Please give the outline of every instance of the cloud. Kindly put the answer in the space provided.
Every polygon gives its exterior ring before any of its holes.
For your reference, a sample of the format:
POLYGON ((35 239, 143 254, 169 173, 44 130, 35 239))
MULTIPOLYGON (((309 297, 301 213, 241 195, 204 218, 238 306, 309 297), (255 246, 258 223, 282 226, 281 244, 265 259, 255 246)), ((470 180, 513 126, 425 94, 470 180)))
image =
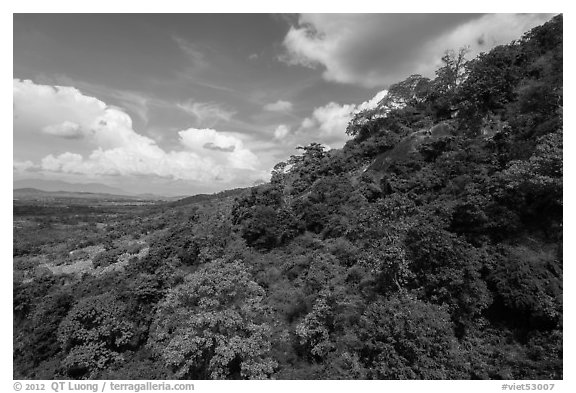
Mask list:
POLYGON ((275 129, 274 134, 274 138, 278 140, 281 140, 287 137, 290 132, 290 128, 288 126, 284 125, 280 125, 275 129))
POLYGON ((233 168, 255 170, 259 162, 258 158, 249 150, 244 145, 241 139, 234 133, 221 132, 211 129, 199 129, 191 128, 178 133, 181 143, 191 151, 198 155, 202 155, 205 150, 207 145, 212 147, 211 158, 217 165, 233 168))
POLYGON ((152 139, 136 132, 133 128, 131 117, 119 108, 108 106, 98 99, 84 95, 74 88, 37 85, 30 81, 14 80, 14 93, 15 115, 14 134, 29 133, 33 137, 22 141, 20 148, 33 148, 38 137, 48 138, 46 143, 54 147, 60 145, 55 138, 73 139, 77 150, 46 154, 36 165, 33 161, 14 161, 14 170, 25 170, 36 167, 45 172, 52 173, 84 175, 88 177, 107 176, 153 176, 170 179, 207 182, 216 180, 238 183, 238 179, 249 182, 263 177, 258 157, 244 145, 240 135, 211 129, 187 129, 178 132, 179 147, 170 151, 164 150, 152 139), (79 154, 80 146, 87 154, 79 154))
POLYGON ((366 87, 383 87, 402 80, 415 72, 432 77, 445 50, 458 48, 469 45, 471 50, 470 58, 499 44, 507 43, 519 37, 526 31, 550 19, 551 14, 349 14, 304 14, 299 17, 298 22, 290 28, 283 41, 285 52, 280 59, 289 64, 323 69, 323 78, 329 81, 360 85, 366 87))
POLYGON ((348 123, 351 120, 352 114, 356 108, 354 104, 347 104, 341 105, 331 101, 329 104, 321 107, 315 108, 310 118, 305 119, 302 126, 309 126, 306 128, 317 128, 319 141, 329 144, 336 142, 340 142, 346 139, 345 131, 348 123))
POLYGON ((241 174, 248 179, 252 177, 261 177, 261 173, 256 169, 259 163, 258 159, 251 151, 244 147, 240 140, 211 129, 190 129, 179 132, 182 150, 165 151, 152 142, 135 146, 122 146, 106 149, 96 149, 87 157, 74 153, 68 152, 55 156, 50 154, 42 159, 41 168, 46 171, 53 172, 80 174, 92 176, 156 176, 178 180, 211 181, 218 180, 226 182, 231 182, 241 174), (208 150, 206 146, 213 146, 208 150))
POLYGON ((149 105, 151 101, 159 102, 159 100, 150 98, 143 94, 129 91, 108 89, 109 94, 116 99, 119 100, 123 108, 125 108, 137 115, 141 119, 144 124, 147 124, 149 120, 149 105))
POLYGON ((77 139, 84 137, 84 132, 79 124, 69 121, 65 121, 59 124, 46 126, 47 127, 42 128, 42 131, 47 134, 62 137, 62 138, 77 139))
POLYGON ((387 90, 382 90, 372 98, 358 105, 354 104, 340 104, 333 102, 323 106, 315 108, 310 116, 303 120, 297 133, 302 134, 309 134, 317 130, 319 132, 314 133, 315 141, 326 144, 332 148, 341 147, 350 137, 345 133, 348 123, 357 111, 374 108, 383 97, 387 94, 387 90))
POLYGON ((19 173, 24 172, 32 170, 36 168, 36 166, 32 161, 28 160, 26 161, 13 161, 13 171, 19 173))
POLYGON ((74 79, 64 75, 57 75, 52 78, 48 78, 42 83, 53 84, 59 84, 73 86, 86 92, 110 99, 116 102, 130 113, 138 117, 144 125, 149 122, 149 115, 150 105, 163 106, 172 105, 172 103, 145 93, 139 91, 118 89, 107 86, 74 79))
POLYGON ((357 112, 363 110, 371 109, 375 108, 382 99, 388 94, 388 90, 382 90, 377 93, 374 97, 369 100, 364 102, 359 105, 356 106, 355 111, 357 112))
POLYGON ((93 97, 84 96, 77 88, 57 86, 38 85, 29 80, 13 79, 14 124, 15 128, 38 129, 48 126, 54 126, 66 122, 73 123, 84 129, 89 129, 93 120, 103 114, 107 107, 105 103, 93 97))
POLYGON ((203 145, 203 148, 211 150, 226 152, 232 152, 235 150, 235 146, 233 145, 232 145, 225 147, 218 146, 211 142, 208 142, 203 145))
POLYGON ((268 111, 279 112, 288 112, 292 110, 293 106, 292 102, 281 100, 276 101, 278 102, 271 103, 264 105, 264 109, 268 111))
POLYGON ((187 56, 193 67, 198 68, 206 68, 209 64, 205 57, 204 53, 199 49, 199 46, 181 37, 176 36, 172 36, 172 38, 176 43, 183 53, 187 56))
POLYGON ((213 127, 217 122, 222 121, 229 122, 236 113, 235 111, 227 110, 216 104, 210 103, 194 102, 188 99, 188 101, 177 104, 177 107, 196 118, 200 124, 208 124, 213 127))

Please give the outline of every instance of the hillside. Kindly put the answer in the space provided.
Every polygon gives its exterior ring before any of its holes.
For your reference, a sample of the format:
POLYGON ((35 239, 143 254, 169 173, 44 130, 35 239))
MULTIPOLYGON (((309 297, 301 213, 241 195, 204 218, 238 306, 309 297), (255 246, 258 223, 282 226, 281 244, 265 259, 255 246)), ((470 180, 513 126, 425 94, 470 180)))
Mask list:
MULTIPOLYGON (((346 130, 352 138, 342 149, 326 151, 319 143, 301 147, 302 153, 275 165, 270 183, 213 196, 199 196, 141 211, 105 225, 87 226, 73 238, 33 247, 15 246, 14 321, 14 378, 131 379, 563 379, 563 128, 562 14, 515 41, 467 61, 464 50, 447 53, 433 80, 416 74, 391 86, 387 97, 375 108, 357 113, 346 130)), ((34 224, 24 220, 18 224, 30 229, 34 224)))

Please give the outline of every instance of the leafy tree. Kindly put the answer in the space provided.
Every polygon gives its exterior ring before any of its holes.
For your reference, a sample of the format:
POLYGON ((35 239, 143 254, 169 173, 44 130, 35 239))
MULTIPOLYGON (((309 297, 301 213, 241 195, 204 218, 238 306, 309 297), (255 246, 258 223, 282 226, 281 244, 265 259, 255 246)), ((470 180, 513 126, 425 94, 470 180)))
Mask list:
POLYGON ((448 312, 442 307, 426 303, 409 297, 400 296, 386 300, 380 299, 368 306, 361 318, 358 328, 360 340, 364 344, 360 352, 360 358, 369 372, 369 378, 378 379, 446 379, 461 378, 466 374, 460 359, 458 343, 452 332, 452 326, 448 312))
POLYGON ((101 295, 83 298, 71 309, 58 328, 57 336, 62 349, 67 354, 62 364, 65 375, 73 377, 84 377, 93 379, 101 371, 112 363, 124 360, 121 353, 129 348, 134 332, 134 324, 127 319, 124 305, 116 300, 112 294, 106 293, 101 295))
MULTIPOLYGON (((59 325, 65 317, 72 306, 73 302, 73 298, 68 290, 59 290, 46 295, 42 300, 38 299, 32 311, 27 324, 14 331, 14 347, 15 369, 17 368, 21 376, 34 377, 40 378, 41 364, 52 361, 59 358, 61 348, 57 339, 57 330, 59 325)), ((51 371, 53 377, 57 365, 55 365, 51 371)))
POLYGON ((523 330, 531 328, 550 329, 555 328, 560 321, 562 313, 562 268, 551 249, 539 251, 531 249, 525 246, 501 246, 498 254, 495 254, 495 261, 487 278, 489 284, 495 294, 495 301, 490 310, 490 315, 494 318, 505 321, 523 330))
POLYGON ((277 224, 277 217, 276 210, 269 206, 258 205, 249 209, 244 215, 241 228, 241 235, 246 241, 248 245, 261 248, 271 248, 276 245, 280 235, 277 224))
POLYGON ((299 338, 301 344, 305 345, 307 352, 315 358, 320 359, 325 358, 335 347, 333 338, 330 335, 334 328, 334 319, 333 310, 328 303, 326 296, 321 296, 315 303, 311 312, 307 314, 303 321, 296 326, 296 334, 299 338))
POLYGON ((432 86, 431 80, 418 74, 413 74, 403 81, 394 84, 390 86, 387 96, 382 100, 381 104, 394 107, 400 105, 418 107, 425 102, 432 86))
POLYGON ((489 113, 501 112, 505 110, 506 105, 515 99, 515 88, 521 78, 521 56, 518 46, 500 46, 495 48, 488 53, 482 53, 474 60, 469 63, 467 79, 463 82, 458 91, 458 117, 464 125, 474 131, 478 131, 483 118, 489 113))
POLYGON ((526 161, 513 161, 503 173, 503 180, 506 184, 506 188, 512 192, 519 193, 524 196, 526 203, 530 204, 529 211, 536 212, 541 216, 552 213, 557 220, 562 210, 563 168, 563 132, 560 130, 539 138, 534 154, 526 161))
POLYGON ((452 234, 435 226, 422 224, 411 229, 407 233, 405 241, 408 249, 408 255, 411 261, 410 268, 415 277, 408 285, 416 291, 421 299, 426 299, 433 303, 447 306, 454 319, 464 326, 468 325, 471 319, 478 316, 490 303, 490 297, 485 284, 480 275, 480 271, 483 266, 483 253, 452 234))
POLYGON ((454 92, 459 85, 466 79, 467 73, 466 67, 467 63, 466 55, 469 51, 469 47, 459 48, 458 52, 451 50, 446 51, 441 60, 443 64, 436 72, 436 77, 433 84, 435 93, 439 95, 448 95, 454 92))
POLYGON ((258 379, 267 378, 273 371, 276 363, 268 357, 270 328, 262 319, 265 312, 261 302, 265 291, 252 280, 244 265, 238 261, 227 263, 221 260, 205 264, 196 272, 186 277, 184 283, 171 290, 160 304, 152 328, 150 346, 161 358, 165 366, 173 370, 177 378, 200 379, 209 378, 214 379, 235 378, 258 379))

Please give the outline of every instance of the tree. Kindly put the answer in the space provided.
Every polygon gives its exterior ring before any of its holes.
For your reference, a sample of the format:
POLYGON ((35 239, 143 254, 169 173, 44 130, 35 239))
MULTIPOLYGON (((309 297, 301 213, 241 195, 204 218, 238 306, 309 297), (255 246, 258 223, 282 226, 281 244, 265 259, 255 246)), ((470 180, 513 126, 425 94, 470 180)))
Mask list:
POLYGON ((364 140, 370 136, 374 135, 380 131, 382 122, 381 120, 384 116, 381 108, 377 107, 378 108, 364 109, 355 113, 349 122, 346 129, 346 134, 349 135, 359 141, 364 140))
POLYGON ((418 74, 413 74, 403 81, 394 84, 389 87, 387 95, 382 99, 378 105, 380 108, 386 112, 408 106, 414 107, 416 109, 424 109, 423 105, 431 92, 433 85, 430 79, 418 74))
POLYGON ((296 332, 301 344, 305 346, 306 350, 313 358, 322 359, 326 357, 335 347, 333 338, 330 335, 334 329, 334 311, 328 303, 326 296, 321 296, 315 303, 311 312, 305 316, 304 320, 296 326, 296 332))
POLYGON ((420 114, 424 114, 423 119, 417 119, 421 122, 426 122, 426 102, 433 86, 429 78, 424 77, 418 74, 413 74, 403 81, 391 85, 385 97, 379 102, 375 108, 361 110, 354 114, 346 129, 346 133, 359 141, 363 141, 371 136, 375 136, 390 125, 391 120, 397 115, 403 111, 408 112, 414 117, 420 114))
POLYGON ((71 377, 85 377, 93 379, 106 367, 115 362, 123 360, 122 352, 130 348, 130 343, 134 334, 135 326, 127 317, 124 305, 115 299, 113 295, 109 293, 83 298, 71 309, 58 328, 57 336, 62 349, 67 354, 62 363, 65 374, 71 377))
POLYGON ((503 246, 499 247, 498 253, 495 253, 495 262, 491 268, 487 280, 494 292, 495 300, 489 311, 491 317, 508 323, 525 331, 534 328, 550 330, 557 327, 561 322, 562 310, 562 267, 551 249, 542 245, 538 245, 536 250, 523 246, 503 246))
POLYGON ((480 275, 480 270, 482 266, 483 253, 452 234, 433 225, 422 224, 427 219, 423 218, 421 224, 410 229, 407 233, 405 241, 411 262, 409 266, 415 278, 408 284, 409 288, 414 289, 421 299, 426 299, 433 303, 447 306, 455 321, 459 323, 463 329, 486 308, 491 300, 485 284, 480 275))
POLYGON ((502 172, 500 180, 505 191, 505 198, 517 202, 512 208, 519 211, 524 222, 542 229, 549 236, 561 237, 562 228, 561 224, 563 208, 563 130, 558 131, 544 136, 538 139, 538 144, 532 156, 527 160, 520 160, 512 161, 507 169, 502 172))
POLYGON ((149 345, 161 358, 165 366, 173 370, 177 378, 194 379, 220 379, 231 378, 262 379, 268 377, 273 371, 276 364, 268 355, 270 348, 270 328, 263 320, 265 311, 261 303, 265 293, 263 289, 252 280, 244 265, 238 261, 227 263, 221 259, 204 265, 196 272, 186 277, 184 283, 172 289, 159 305, 151 330, 149 345))
POLYGON ((357 329, 363 346, 360 351, 361 360, 369 371, 369 378, 378 379, 444 379, 461 378, 465 375, 460 358, 458 344, 453 334, 449 315, 445 308, 400 295, 387 300, 379 299, 371 304, 363 314, 357 329))
POLYGON ((522 76, 521 52, 518 46, 509 45, 496 47, 488 53, 482 53, 467 65, 468 74, 465 81, 459 86, 458 93, 455 99, 458 110, 458 118, 464 126, 474 131, 479 130, 483 118, 490 113, 503 112, 507 104, 515 100, 515 89, 522 76))
POLYGON ((278 218, 275 208, 268 206, 258 205, 250 208, 245 212, 240 227, 240 233, 248 245, 258 248, 271 248, 277 245, 281 234, 278 225, 278 218))
POLYGON ((467 63, 466 55, 469 51, 469 47, 463 47, 456 52, 453 50, 447 50, 441 60, 443 64, 436 72, 436 77, 433 83, 435 92, 437 94, 441 94, 446 95, 454 92, 459 85, 465 80, 467 73, 466 67, 467 63))
POLYGON ((436 72, 436 77, 432 83, 431 93, 428 98, 432 105, 432 109, 437 119, 446 119, 452 116, 458 90, 462 83, 466 80, 468 73, 466 54, 470 51, 465 47, 459 49, 458 52, 451 50, 446 51, 441 60, 443 64, 436 72))

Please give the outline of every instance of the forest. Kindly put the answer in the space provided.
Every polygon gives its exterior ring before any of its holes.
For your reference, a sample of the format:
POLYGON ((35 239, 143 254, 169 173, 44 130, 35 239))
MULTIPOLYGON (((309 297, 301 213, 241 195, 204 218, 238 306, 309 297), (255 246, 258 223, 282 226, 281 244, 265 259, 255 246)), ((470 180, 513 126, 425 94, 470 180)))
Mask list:
POLYGON ((318 142, 300 147, 301 153, 275 165, 270 182, 253 187, 188 198, 180 201, 132 206, 92 205, 94 201, 41 205, 21 201, 14 204, 13 289, 13 378, 27 379, 562 379, 563 359, 563 41, 562 14, 514 41, 468 60, 466 48, 447 51, 433 79, 414 74, 392 86, 376 108, 356 113, 346 131, 351 138, 342 149, 327 150, 318 142))

